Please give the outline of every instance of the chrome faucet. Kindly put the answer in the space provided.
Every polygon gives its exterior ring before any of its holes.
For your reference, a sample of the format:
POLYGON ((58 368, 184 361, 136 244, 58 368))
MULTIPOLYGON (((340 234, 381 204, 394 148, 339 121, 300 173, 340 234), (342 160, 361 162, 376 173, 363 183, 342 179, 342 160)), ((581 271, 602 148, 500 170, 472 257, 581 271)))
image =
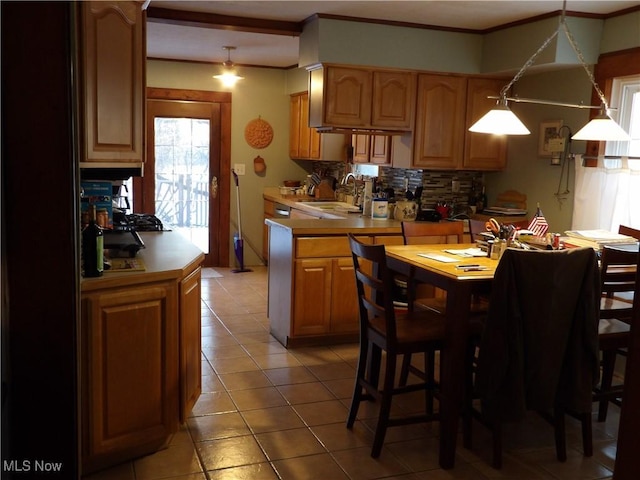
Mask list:
POLYGON ((349 172, 343 178, 341 182, 341 185, 348 185, 349 178, 353 180, 353 194, 352 192, 354 206, 357 202, 358 194, 357 181, 356 177, 353 173, 349 172))

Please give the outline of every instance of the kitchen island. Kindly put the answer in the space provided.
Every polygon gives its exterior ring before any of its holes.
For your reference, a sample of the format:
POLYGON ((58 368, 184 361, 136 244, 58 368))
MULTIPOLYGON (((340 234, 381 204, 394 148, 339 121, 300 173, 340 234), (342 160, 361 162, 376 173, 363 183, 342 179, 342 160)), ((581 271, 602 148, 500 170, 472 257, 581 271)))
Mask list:
POLYGON ((163 447, 186 419, 201 392, 201 280, 200 266, 205 257, 202 251, 176 232, 141 232, 141 237, 146 247, 135 256, 144 263, 144 271, 106 271, 102 277, 81 279, 81 317, 80 332, 82 473, 86 474, 120 462, 153 452, 163 447))
POLYGON ((354 233, 364 242, 375 244, 402 244, 401 222, 391 220, 373 220, 357 214, 339 214, 333 211, 332 218, 294 219, 265 219, 269 237, 268 312, 271 334, 286 347, 355 341, 358 337, 358 308, 352 259, 347 234, 354 233))

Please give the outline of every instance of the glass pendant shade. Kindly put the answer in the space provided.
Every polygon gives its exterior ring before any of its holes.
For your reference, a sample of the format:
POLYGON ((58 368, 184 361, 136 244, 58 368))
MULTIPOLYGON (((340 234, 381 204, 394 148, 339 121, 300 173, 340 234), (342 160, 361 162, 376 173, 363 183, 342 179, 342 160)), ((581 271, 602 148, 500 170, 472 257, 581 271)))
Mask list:
POLYGON ((227 50, 228 55, 228 59, 223 63, 223 72, 220 74, 212 76, 221 81, 225 87, 230 87, 234 86, 237 81, 245 78, 237 75, 235 71, 235 64, 231 61, 230 56, 231 51, 237 48, 233 46, 224 46, 223 49, 227 50))
POLYGON ((469 128, 469 131, 477 133, 483 133, 499 135, 527 135, 531 133, 526 127, 508 107, 504 105, 497 105, 469 128))
POLYGON ((595 117, 574 135, 572 136, 572 140, 611 141, 627 141, 631 140, 629 134, 605 113, 605 110, 601 110, 599 114, 595 117))
POLYGON ((213 76, 222 82, 224 86, 230 87, 235 85, 236 82, 244 78, 235 74, 235 72, 227 70, 221 74, 213 76))

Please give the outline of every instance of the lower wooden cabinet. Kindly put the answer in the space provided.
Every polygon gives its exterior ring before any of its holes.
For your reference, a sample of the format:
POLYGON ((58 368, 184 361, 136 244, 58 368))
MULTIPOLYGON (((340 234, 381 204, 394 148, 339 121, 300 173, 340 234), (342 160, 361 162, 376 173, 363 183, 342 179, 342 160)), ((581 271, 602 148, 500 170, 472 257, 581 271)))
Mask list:
POLYGON ((161 449, 177 430, 180 423, 185 421, 201 392, 201 276, 199 266, 183 278, 165 281, 143 283, 121 287, 100 289, 82 294, 81 360, 82 450, 82 470, 84 474, 161 449))
POLYGON ((304 259, 295 261, 294 319, 293 336, 318 335, 337 333, 353 333, 358 331, 358 307, 354 276, 353 264, 351 258, 321 258, 317 259, 304 259))
POLYGON ((160 448, 178 426, 178 307, 177 286, 168 282, 123 289, 112 289, 87 295, 83 299, 83 322, 85 332, 82 351, 83 437, 83 472, 86 473, 160 448))
MULTIPOLYGON (((348 238, 344 233, 331 232, 330 228, 319 227, 316 234, 309 232, 310 227, 304 226, 305 233, 297 234, 295 230, 274 222, 269 222, 270 236, 270 251, 268 301, 268 313, 271 334, 286 347, 317 344, 326 344, 357 340, 359 332, 359 315, 354 270, 348 238)), ((357 236, 364 243, 402 243, 399 226, 397 234, 382 230, 382 234, 367 233, 357 236)))
POLYGON ((179 373, 180 383, 180 422, 184 423, 192 410, 202 391, 201 351, 201 269, 199 267, 180 282, 180 299, 179 303, 180 315, 179 329, 180 345, 179 373))

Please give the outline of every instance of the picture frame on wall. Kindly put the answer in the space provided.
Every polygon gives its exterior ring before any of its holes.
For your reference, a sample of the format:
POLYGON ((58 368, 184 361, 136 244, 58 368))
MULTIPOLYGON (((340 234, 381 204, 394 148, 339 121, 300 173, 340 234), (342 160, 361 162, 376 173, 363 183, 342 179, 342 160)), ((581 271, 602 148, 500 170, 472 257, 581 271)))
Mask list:
POLYGON ((553 120, 551 121, 541 122, 540 126, 539 141, 539 156, 548 157, 552 157, 552 152, 550 148, 550 141, 561 137, 560 133, 560 129, 562 126, 562 120, 553 120))

